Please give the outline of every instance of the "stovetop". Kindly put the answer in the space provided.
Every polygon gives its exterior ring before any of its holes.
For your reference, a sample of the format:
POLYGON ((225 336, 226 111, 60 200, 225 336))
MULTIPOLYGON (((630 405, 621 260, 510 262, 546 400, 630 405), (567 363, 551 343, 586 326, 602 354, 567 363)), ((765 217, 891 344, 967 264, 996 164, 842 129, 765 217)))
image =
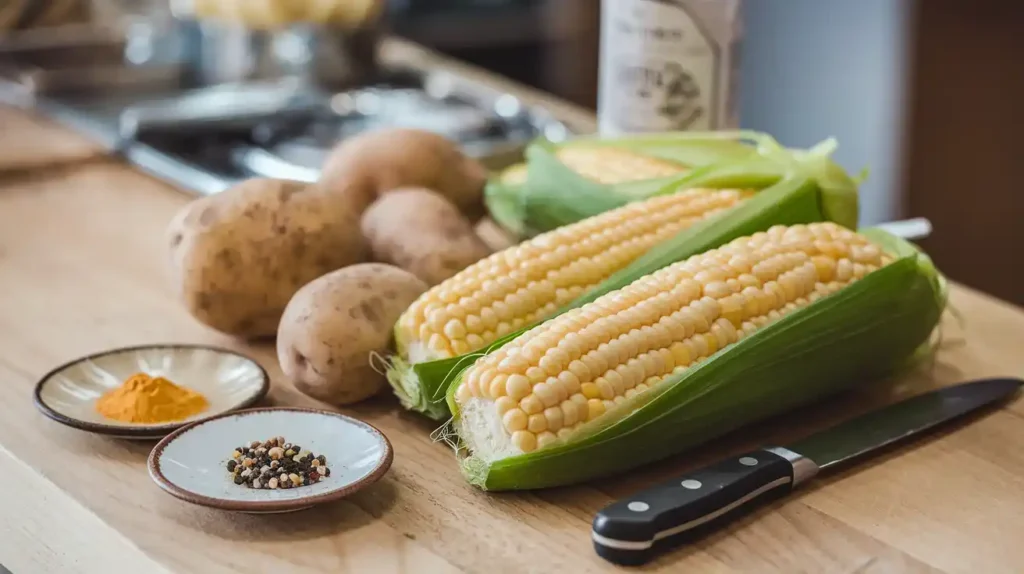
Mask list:
POLYGON ((86 133, 143 170, 200 194, 216 193, 248 177, 271 177, 315 181, 327 153, 337 142, 367 130, 386 127, 412 127, 438 132, 460 143, 465 151, 495 170, 520 159, 523 145, 540 135, 557 141, 576 131, 543 108, 528 106, 513 96, 446 71, 391 67, 380 72, 375 80, 355 88, 328 92, 296 78, 226 84, 186 90, 174 81, 173 71, 119 69, 117 89, 69 89, 56 77, 58 89, 25 89, 47 85, 36 77, 7 73, 7 89, 0 85, 0 99, 31 106, 56 119, 86 133))
MULTIPOLYGON (((555 139, 566 137, 568 128, 556 120, 540 118, 526 110, 513 98, 499 98, 485 104, 458 93, 443 93, 434 85, 433 94, 406 78, 401 82, 393 81, 332 94, 295 90, 296 95, 285 97, 272 113, 243 114, 241 118, 215 112, 205 117, 182 120, 179 114, 171 113, 163 120, 152 104, 146 106, 140 122, 132 118, 138 107, 129 107, 120 114, 120 133, 125 154, 146 169, 153 170, 151 149, 183 163, 198 168, 229 184, 248 177, 270 177, 314 181, 329 151, 337 142, 367 130, 389 127, 413 127, 440 133, 459 143, 467 154, 479 158, 494 167, 501 167, 511 162, 525 143, 542 134, 555 139)), ((287 93, 288 87, 279 84, 272 86, 248 86, 241 91, 247 95, 233 95, 229 98, 251 98, 254 94, 287 93)), ((170 109, 188 107, 181 104, 200 104, 187 98, 174 100, 170 109)), ((229 95, 205 93, 191 96, 226 101, 229 95)), ((172 176, 179 183, 188 178, 172 176)), ((196 191, 206 192, 208 184, 196 191)))

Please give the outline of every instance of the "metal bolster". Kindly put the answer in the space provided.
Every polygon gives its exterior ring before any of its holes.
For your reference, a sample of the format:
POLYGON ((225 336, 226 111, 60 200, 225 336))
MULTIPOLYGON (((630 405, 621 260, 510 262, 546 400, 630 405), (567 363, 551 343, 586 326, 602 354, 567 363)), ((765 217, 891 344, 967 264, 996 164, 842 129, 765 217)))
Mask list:
POLYGON ((783 447, 773 447, 766 450, 783 458, 790 462, 793 469, 793 488, 814 477, 819 472, 819 467, 814 461, 799 454, 783 447))

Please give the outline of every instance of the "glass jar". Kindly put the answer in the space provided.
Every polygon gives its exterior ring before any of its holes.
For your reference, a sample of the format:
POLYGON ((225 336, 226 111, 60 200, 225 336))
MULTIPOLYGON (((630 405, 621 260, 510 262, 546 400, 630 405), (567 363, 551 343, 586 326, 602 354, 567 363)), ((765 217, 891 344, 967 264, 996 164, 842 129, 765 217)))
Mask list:
POLYGON ((598 99, 600 131, 605 134, 730 129, 738 127, 737 90, 739 45, 742 38, 740 0, 603 0, 601 18, 600 79, 598 99))

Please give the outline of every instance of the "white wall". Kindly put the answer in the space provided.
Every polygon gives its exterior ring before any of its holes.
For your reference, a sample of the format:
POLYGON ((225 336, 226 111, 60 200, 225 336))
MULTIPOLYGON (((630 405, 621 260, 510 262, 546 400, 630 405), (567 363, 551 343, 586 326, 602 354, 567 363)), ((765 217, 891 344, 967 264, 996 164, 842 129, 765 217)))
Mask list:
POLYGON ((899 217, 900 140, 903 122, 903 85, 910 0, 745 0, 745 32, 740 90, 741 126, 771 133, 785 145, 806 147, 834 135, 840 144, 834 159, 853 173, 867 165, 871 175, 861 189, 861 224, 870 224, 899 217))

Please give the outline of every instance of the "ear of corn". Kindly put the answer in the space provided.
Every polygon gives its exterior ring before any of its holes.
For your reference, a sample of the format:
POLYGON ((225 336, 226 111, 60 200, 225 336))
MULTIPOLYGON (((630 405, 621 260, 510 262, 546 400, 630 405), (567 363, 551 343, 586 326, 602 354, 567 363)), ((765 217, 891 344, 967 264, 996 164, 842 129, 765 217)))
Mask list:
MULTIPOLYGON (((620 219, 622 213, 646 214, 652 206, 663 206, 693 194, 722 194, 714 190, 688 190, 627 205, 614 212, 592 218, 495 255, 471 267, 428 292, 401 317, 394 328, 400 355, 393 357, 387 378, 405 407, 439 420, 450 415, 444 394, 459 371, 490 350, 496 349, 527 327, 582 304, 661 267, 774 224, 807 223, 826 219, 821 209, 821 188, 811 179, 799 175, 788 177, 730 208, 724 204, 702 217, 677 220, 674 229, 660 223, 661 235, 649 235, 642 220, 630 223, 633 233, 648 238, 643 246, 631 240, 628 254, 617 246, 618 256, 603 255, 616 261, 594 266, 601 258, 590 252, 579 262, 577 250, 590 248, 584 238, 602 227, 596 223, 620 219), (544 280, 561 281, 563 276, 584 278, 554 291, 554 299, 544 280), (524 305, 520 283, 524 283, 529 295, 524 305), (504 297, 500 306, 493 306, 500 295, 504 297), (486 302, 494 313, 482 311, 486 302), (446 334, 451 319, 457 320, 446 334), (458 344, 453 343, 452 337, 463 340, 458 344), (549 261, 541 265, 532 259, 549 261), (581 275, 577 266, 588 272, 581 275)), ((848 221, 856 218, 855 211, 836 218, 848 221)), ((671 211, 660 214, 674 220, 671 211)))
POLYGON ((718 132, 687 132, 671 134, 648 134, 637 136, 614 138, 582 137, 559 143, 537 141, 526 150, 529 165, 524 169, 517 167, 504 171, 490 181, 484 197, 489 209, 505 228, 522 236, 529 236, 577 221, 634 200, 646 198, 664 188, 666 184, 707 165, 747 158, 755 154, 756 148, 736 134, 725 134, 718 132), (555 186, 555 195, 565 198, 568 209, 577 200, 599 201, 581 212, 573 210, 560 217, 544 213, 543 198, 555 186), (539 184, 537 193, 530 193, 527 180, 531 177, 539 184))
POLYGON ((929 259, 909 244, 875 229, 856 234, 829 222, 770 229, 676 263, 529 330, 461 372, 448 394, 456 428, 469 454, 461 461, 468 481, 487 490, 526 489, 569 484, 621 471, 673 454, 738 427, 889 372, 904 364, 928 339, 946 303, 945 284, 929 259))
MULTIPOLYGON (((835 142, 827 141, 812 150, 785 150, 767 135, 753 132, 709 132, 699 133, 650 135, 608 140, 585 138, 564 143, 537 141, 527 148, 527 177, 524 183, 515 183, 519 172, 501 175, 492 188, 488 205, 501 212, 501 221, 511 231, 525 235, 546 231, 667 190, 703 187, 766 187, 795 172, 814 175, 821 185, 823 193, 823 209, 828 213, 846 211, 849 206, 835 203, 857 197, 848 193, 855 185, 842 170, 828 159, 835 142), (673 164, 687 167, 673 173, 673 164)), ((850 226, 857 222, 841 222, 850 226)))

